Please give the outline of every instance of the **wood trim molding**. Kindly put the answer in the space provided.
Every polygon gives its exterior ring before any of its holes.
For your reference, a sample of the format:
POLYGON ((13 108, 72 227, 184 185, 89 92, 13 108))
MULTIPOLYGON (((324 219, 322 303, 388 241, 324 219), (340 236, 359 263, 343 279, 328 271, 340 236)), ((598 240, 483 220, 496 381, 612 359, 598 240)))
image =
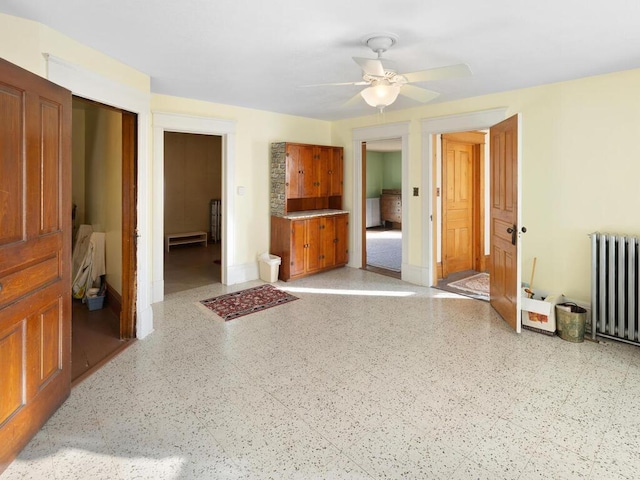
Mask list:
POLYGON ((137 238, 137 160, 136 151, 137 137, 136 133, 137 115, 126 111, 122 111, 122 277, 123 293, 120 303, 120 339, 127 339, 134 338, 136 334, 136 302, 137 278, 136 274, 137 262, 136 254, 137 238))

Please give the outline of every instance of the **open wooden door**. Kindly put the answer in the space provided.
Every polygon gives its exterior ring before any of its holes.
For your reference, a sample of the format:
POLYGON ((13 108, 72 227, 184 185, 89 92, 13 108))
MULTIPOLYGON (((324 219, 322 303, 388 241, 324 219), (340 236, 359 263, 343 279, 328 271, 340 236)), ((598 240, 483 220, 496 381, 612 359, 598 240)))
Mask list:
POLYGON ((491 205, 490 212, 491 246, 490 302, 493 307, 518 333, 521 329, 520 306, 520 275, 518 250, 519 239, 518 164, 518 116, 516 115, 490 128, 491 176, 491 205))
POLYGON ((0 184, 0 474, 69 395, 71 380, 71 271, 71 92, 10 63, 0 59, 0 184))

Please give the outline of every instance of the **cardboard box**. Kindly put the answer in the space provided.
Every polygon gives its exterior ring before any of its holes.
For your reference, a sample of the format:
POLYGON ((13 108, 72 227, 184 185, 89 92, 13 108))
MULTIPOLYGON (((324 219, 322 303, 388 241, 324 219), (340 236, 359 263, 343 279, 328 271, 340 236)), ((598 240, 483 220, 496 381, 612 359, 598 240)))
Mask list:
POLYGON ((523 289, 521 302, 522 320, 522 325, 552 333, 556 332, 555 305, 564 301, 564 295, 547 295, 544 301, 540 298, 528 298, 528 294, 523 289))

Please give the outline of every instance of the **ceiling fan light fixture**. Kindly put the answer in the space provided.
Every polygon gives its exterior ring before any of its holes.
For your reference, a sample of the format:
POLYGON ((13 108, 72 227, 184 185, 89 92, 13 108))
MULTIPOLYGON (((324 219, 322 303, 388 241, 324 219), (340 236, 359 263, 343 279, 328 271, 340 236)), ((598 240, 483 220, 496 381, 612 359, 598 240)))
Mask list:
POLYGON ((361 91, 361 95, 367 104, 373 107, 375 107, 381 110, 394 103, 398 96, 400 91, 400 86, 393 85, 378 84, 369 87, 361 91))

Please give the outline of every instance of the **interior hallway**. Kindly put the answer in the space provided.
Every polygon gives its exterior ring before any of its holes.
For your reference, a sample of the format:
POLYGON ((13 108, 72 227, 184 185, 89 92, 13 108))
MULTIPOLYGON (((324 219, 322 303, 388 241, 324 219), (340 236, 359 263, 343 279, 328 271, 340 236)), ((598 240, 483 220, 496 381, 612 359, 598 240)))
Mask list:
POLYGON ((221 243, 209 243, 206 248, 201 245, 186 245, 171 247, 170 252, 164 252, 164 291, 165 295, 191 289, 202 286, 221 282, 221 243))
POLYGON ((263 283, 256 281, 230 287, 215 284, 165 296, 165 301, 154 305, 155 333, 134 343, 107 365, 72 390, 71 396, 3 475, 2 480, 29 478, 188 479, 311 479, 427 478, 432 479, 630 478, 636 475, 640 457, 640 403, 640 349, 616 342, 575 344, 527 331, 517 336, 486 303, 353 268, 344 268, 280 285, 301 299, 224 323, 197 305, 199 300, 263 283))

